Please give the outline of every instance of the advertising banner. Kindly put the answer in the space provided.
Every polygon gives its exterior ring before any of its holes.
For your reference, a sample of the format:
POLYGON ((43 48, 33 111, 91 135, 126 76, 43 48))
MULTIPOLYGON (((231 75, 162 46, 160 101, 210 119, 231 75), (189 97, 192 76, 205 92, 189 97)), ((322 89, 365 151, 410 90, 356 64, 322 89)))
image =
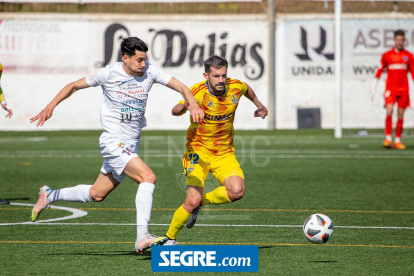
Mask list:
MULTIPOLYGON (((268 40, 261 34, 266 33, 266 23, 261 21, 233 20, 219 20, 150 21, 129 21, 69 20, 66 16, 65 20, 2 20, 0 24, 0 61, 3 65, 2 86, 7 100, 15 114, 12 120, 2 120, 0 130, 35 130, 34 126, 29 124, 29 118, 41 111, 66 84, 87 76, 96 69, 121 60, 120 43, 123 38, 136 35, 149 45, 148 61, 175 77, 189 87, 204 80, 203 74, 204 70, 203 61, 213 54, 217 54, 227 58, 229 65, 228 76, 248 83, 255 91, 261 101, 265 104, 267 99, 266 55, 268 40)), ((78 91, 55 109, 53 118, 46 123, 43 129, 100 129, 99 111, 102 98, 102 90, 98 87, 78 91)), ((182 97, 178 93, 156 83, 150 93, 146 115, 149 129, 186 129, 189 124, 189 115, 174 118, 171 114, 171 109, 182 97)), ((242 98, 235 120, 236 128, 250 129, 265 128, 266 122, 253 117, 255 106, 246 98, 242 98)))
MULTIPOLYGON (((296 116, 297 108, 321 108, 322 128, 333 128, 335 120, 334 100, 334 56, 334 20, 311 19, 313 20, 287 20, 282 23, 280 29, 284 29, 284 41, 278 41, 283 53, 277 53, 281 57, 279 66, 278 77, 279 87, 277 95, 277 125, 281 128, 296 128, 296 116)), ((414 52, 414 20, 404 19, 343 19, 343 60, 342 73, 343 81, 342 85, 343 103, 343 128, 382 128, 385 114, 383 97, 386 72, 384 72, 377 90, 376 96, 372 102, 369 95, 375 72, 383 53, 394 47, 393 34, 398 28, 406 31, 406 50, 414 52)), ((408 124, 414 125, 414 120, 408 124)))

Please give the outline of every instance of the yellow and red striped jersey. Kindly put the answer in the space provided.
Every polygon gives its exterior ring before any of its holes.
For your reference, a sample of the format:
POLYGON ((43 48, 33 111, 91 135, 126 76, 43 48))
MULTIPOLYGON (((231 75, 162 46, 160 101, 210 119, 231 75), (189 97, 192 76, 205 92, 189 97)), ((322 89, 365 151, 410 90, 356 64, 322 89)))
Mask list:
MULTIPOLYGON (((1 83, 0 84, 0 103, 5 101, 4 95, 1 87, 1 83)), ((2 71, 3 71, 2 69, 2 65, 0 62, 0 80, 1 82, 2 71)))
MULTIPOLYGON (((205 113, 205 118, 203 122, 196 123, 190 118, 191 124, 187 131, 187 140, 186 147, 188 151, 201 151, 216 155, 221 155, 230 152, 234 152, 234 146, 233 142, 234 136, 234 130, 233 125, 235 113, 240 99, 247 91, 247 85, 239 80, 226 78, 225 89, 220 95, 213 94, 208 85, 208 81, 203 81, 194 85, 190 88, 196 100, 205 113)), ((180 103, 184 103, 182 100, 180 103)))

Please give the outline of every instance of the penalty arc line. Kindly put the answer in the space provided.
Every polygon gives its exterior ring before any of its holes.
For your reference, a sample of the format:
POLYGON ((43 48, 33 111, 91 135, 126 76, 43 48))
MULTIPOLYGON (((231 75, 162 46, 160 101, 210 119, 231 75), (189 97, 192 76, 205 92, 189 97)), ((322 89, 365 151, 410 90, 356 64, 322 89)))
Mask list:
MULTIPOLYGON (((71 219, 79 218, 87 215, 88 213, 85 211, 74 208, 59 206, 54 205, 54 206, 49 207, 52 209, 56 209, 68 211, 72 213, 72 215, 67 216, 63 217, 50 219, 44 220, 39 220, 35 222, 22 222, 9 224, 9 225, 12 225, 27 224, 32 225, 39 224, 47 222, 59 221, 71 219)), ((22 203, 10 203, 10 205, 27 206, 33 206, 32 204, 22 203)), ((0 226, 8 225, 8 224, 9 223, 0 223, 0 226)))

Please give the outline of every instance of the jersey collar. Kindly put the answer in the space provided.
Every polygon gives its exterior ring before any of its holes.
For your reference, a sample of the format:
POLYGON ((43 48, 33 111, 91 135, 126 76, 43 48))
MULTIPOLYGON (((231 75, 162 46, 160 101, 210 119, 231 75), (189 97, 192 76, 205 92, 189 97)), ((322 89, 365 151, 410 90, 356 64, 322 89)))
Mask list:
POLYGON ((220 96, 224 95, 226 92, 226 87, 224 84, 224 92, 223 90, 222 94, 218 95, 213 93, 212 92, 209 87, 208 81, 206 81, 206 85, 210 94, 217 97, 220 96))

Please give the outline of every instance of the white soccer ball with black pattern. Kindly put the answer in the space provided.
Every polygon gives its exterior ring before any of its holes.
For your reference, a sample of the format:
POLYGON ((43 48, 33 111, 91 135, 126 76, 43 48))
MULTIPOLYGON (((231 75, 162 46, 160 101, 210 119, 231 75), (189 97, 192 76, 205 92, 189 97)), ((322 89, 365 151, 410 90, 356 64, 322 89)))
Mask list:
POLYGON ((326 242, 332 237, 334 229, 333 223, 329 217, 323 214, 313 214, 307 218, 303 226, 303 231, 307 239, 313 243, 321 244, 326 242))

